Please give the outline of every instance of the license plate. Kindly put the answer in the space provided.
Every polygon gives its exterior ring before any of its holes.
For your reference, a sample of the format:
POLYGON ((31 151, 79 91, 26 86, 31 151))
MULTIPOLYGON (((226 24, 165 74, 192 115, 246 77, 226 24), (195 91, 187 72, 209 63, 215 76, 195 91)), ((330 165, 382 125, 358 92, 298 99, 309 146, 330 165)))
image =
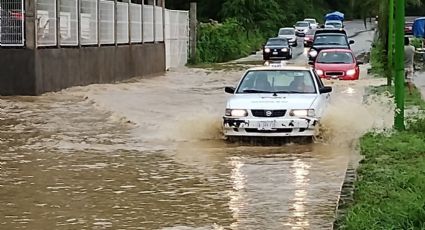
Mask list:
POLYGON ((273 55, 277 55, 279 53, 277 52, 273 52, 273 55))
POLYGON ((337 76, 331 76, 331 78, 336 79, 339 77, 337 76))
POLYGON ((258 129, 261 130, 271 130, 276 129, 276 121, 261 121, 259 122, 258 123, 258 129))

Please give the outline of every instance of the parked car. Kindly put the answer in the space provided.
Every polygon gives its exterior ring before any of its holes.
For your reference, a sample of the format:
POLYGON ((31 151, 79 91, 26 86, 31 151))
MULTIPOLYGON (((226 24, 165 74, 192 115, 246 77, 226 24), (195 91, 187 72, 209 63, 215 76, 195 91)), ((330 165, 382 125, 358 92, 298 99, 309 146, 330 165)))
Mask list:
POLYGON ((309 22, 303 21, 298 21, 294 26, 296 33, 297 36, 305 36, 305 35, 309 30, 310 28, 311 30, 310 24, 309 22))
POLYGON ((332 27, 336 29, 341 29, 345 26, 343 26, 343 22, 338 20, 329 20, 327 21, 326 21, 324 25, 326 29, 327 28, 328 28, 332 27))
POLYGON ((316 19, 312 18, 308 18, 304 19, 304 21, 309 22, 312 29, 317 29, 319 26, 319 24, 316 19))
POLYGON ((273 137, 304 136, 311 137, 316 134, 316 130, 328 104, 332 88, 325 86, 318 75, 316 75, 312 68, 305 66, 300 67, 291 65, 286 66, 282 65, 275 67, 270 66, 251 68, 245 72, 236 88, 232 87, 226 87, 224 91, 232 95, 227 102, 222 125, 225 137, 273 137))
POLYGON ((306 34, 304 38, 304 47, 311 47, 313 43, 314 37, 316 30, 317 29, 313 29, 309 30, 306 34))
POLYGON ((354 40, 348 40, 348 38, 345 31, 343 30, 331 30, 325 29, 323 30, 318 30, 316 31, 313 43, 308 53, 308 57, 310 61, 314 61, 320 51, 326 49, 346 49, 350 50, 351 49, 350 44, 354 44, 354 40))
POLYGON ((409 22, 405 22, 405 25, 404 30, 406 35, 413 35, 413 21, 407 21, 409 22))
POLYGON ((277 37, 275 38, 269 38, 267 42, 263 48, 263 60, 277 60, 292 59, 292 49, 290 45, 289 44, 288 39, 284 38, 277 37))
POLYGON ((295 29, 290 27, 286 27, 284 28, 280 28, 278 33, 278 37, 287 39, 290 45, 296 47, 298 45, 296 33, 295 35, 295 29))
POLYGON ((346 49, 327 49, 319 52, 319 53, 314 63, 309 64, 313 64, 316 72, 321 78, 329 79, 348 80, 359 80, 360 70, 359 65, 363 63, 356 60, 354 53, 350 50, 346 49))

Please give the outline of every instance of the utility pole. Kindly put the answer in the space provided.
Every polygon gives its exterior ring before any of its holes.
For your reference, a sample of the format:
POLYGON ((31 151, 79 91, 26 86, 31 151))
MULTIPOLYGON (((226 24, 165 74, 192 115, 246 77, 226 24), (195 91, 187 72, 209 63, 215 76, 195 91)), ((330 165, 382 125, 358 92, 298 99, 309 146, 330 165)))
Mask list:
POLYGON ((405 93, 405 85, 404 58, 404 40, 405 32, 404 34, 405 16, 405 0, 396 0, 396 9, 395 11, 396 15, 395 22, 396 20, 395 27, 395 87, 395 92, 396 110, 394 123, 396 130, 404 130, 405 126, 404 121, 404 115, 405 93))
POLYGON ((392 82, 392 80, 394 77, 394 64, 393 60, 394 42, 394 0, 389 0, 389 9, 388 28, 388 48, 387 59, 388 65, 387 86, 391 86, 392 82))

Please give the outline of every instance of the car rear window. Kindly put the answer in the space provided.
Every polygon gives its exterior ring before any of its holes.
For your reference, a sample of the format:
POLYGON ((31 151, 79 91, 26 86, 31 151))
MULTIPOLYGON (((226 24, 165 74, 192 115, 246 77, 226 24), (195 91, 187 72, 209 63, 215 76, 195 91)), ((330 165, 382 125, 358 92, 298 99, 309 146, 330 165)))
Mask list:
POLYGON ((335 45, 348 46, 347 40, 345 36, 344 35, 334 34, 319 34, 318 36, 317 34, 314 40, 313 45, 335 45))
POLYGON ((354 63, 354 59, 352 54, 351 52, 335 51, 322 51, 318 56, 316 61, 318 62, 316 63, 324 63, 343 64, 349 64, 354 63))

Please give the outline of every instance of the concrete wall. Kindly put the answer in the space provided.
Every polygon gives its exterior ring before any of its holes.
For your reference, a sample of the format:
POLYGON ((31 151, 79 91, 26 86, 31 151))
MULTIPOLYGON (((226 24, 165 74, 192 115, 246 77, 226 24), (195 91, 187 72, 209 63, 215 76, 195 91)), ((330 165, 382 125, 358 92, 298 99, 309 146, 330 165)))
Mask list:
POLYGON ((28 49, 0 49, 0 95, 38 95, 47 92, 55 91, 74 86, 79 86, 97 83, 111 83, 139 76, 161 73, 165 71, 165 47, 164 43, 147 43, 140 44, 116 46, 69 48, 28 49))
POLYGON ((0 49, 0 95, 14 95, 18 94, 23 95, 35 95, 36 91, 35 82, 35 71, 34 54, 33 50, 25 49, 0 49))

